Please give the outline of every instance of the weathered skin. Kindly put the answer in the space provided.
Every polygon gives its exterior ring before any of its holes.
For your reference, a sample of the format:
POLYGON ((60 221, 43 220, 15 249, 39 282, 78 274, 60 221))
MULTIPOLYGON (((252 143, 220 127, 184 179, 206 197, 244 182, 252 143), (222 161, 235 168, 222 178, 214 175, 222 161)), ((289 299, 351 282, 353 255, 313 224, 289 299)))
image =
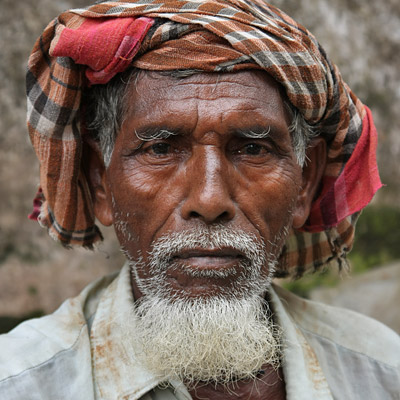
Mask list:
MULTIPOLYGON (((246 71, 233 74, 198 74, 182 80, 156 74, 145 74, 139 78, 136 89, 131 86, 128 97, 129 112, 116 141, 110 165, 105 171, 99 158, 91 157, 91 182, 95 199, 95 213, 100 222, 108 226, 122 216, 126 222, 124 230, 116 229, 120 243, 134 260, 141 253, 145 261, 154 241, 166 233, 192 229, 199 225, 221 223, 253 234, 264 242, 268 251, 276 251, 269 244, 289 221, 297 229, 304 224, 323 169, 316 168, 318 162, 324 159, 325 146, 323 140, 317 140, 315 146, 307 153, 310 161, 304 170, 297 164, 288 127, 289 122, 279 85, 263 72, 246 71), (142 142, 135 133, 143 134, 150 129, 165 129, 178 134, 169 138, 142 142), (264 139, 251 139, 240 136, 240 132, 260 132, 270 130, 270 135, 264 139)), ((192 393, 194 398, 277 399, 286 398, 282 375, 265 366, 266 373, 256 381, 242 382, 236 386, 234 395, 210 385, 200 387, 192 393)), ((190 297, 215 295, 222 285, 229 288, 229 278, 222 282, 204 278, 192 278, 175 271, 168 276, 171 289, 190 297)), ((204 251, 195 254, 178 254, 177 261, 185 257, 185 265, 203 269, 225 268, 236 266, 241 255, 229 249, 204 251)), ((132 285, 136 300, 143 295, 134 279, 132 285)))

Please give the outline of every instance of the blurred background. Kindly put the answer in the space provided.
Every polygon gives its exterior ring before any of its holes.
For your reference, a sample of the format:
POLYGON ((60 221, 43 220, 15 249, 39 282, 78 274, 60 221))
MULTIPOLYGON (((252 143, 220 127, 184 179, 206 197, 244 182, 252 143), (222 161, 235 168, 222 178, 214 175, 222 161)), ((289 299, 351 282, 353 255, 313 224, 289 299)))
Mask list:
MULTIPOLYGON (((356 94, 372 109, 380 137, 378 159, 382 180, 386 185, 360 217, 355 245, 349 257, 352 267, 351 272, 324 271, 320 274, 308 276, 294 282, 282 281, 283 285, 302 296, 357 310, 380 320, 400 332, 400 186, 400 108, 400 2, 396 0, 303 0, 299 3, 288 0, 273 0, 273 4, 281 8, 313 32, 333 60, 339 67, 344 78, 356 94)), ((68 297, 76 295, 90 281, 120 268, 123 261, 111 229, 102 229, 106 239, 96 252, 81 250, 66 250, 49 238, 45 230, 26 218, 32 208, 32 199, 38 187, 38 163, 30 145, 25 124, 25 70, 27 59, 36 39, 49 21, 66 9, 88 5, 88 0, 27 0, 20 2, 13 0, 1 0, 0 31, 0 195, 0 332, 5 332, 25 318, 52 312, 68 297)))

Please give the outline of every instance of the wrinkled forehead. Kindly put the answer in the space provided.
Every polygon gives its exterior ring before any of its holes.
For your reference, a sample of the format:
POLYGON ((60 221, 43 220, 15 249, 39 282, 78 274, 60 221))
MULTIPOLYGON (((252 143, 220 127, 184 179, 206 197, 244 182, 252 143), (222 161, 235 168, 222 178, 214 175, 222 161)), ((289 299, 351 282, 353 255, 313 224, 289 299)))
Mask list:
POLYGON ((211 102, 219 100, 223 97, 227 103, 235 99, 254 104, 258 103, 264 107, 270 108, 278 114, 283 114, 283 118, 287 122, 289 118, 288 114, 289 102, 285 93, 283 86, 276 81, 264 71, 256 70, 246 70, 235 72, 219 72, 211 73, 195 71, 167 71, 161 72, 141 70, 134 70, 131 74, 125 99, 127 114, 136 113, 149 113, 149 106, 161 103, 166 107, 175 102, 189 102, 194 100, 198 102, 211 102))
POLYGON ((275 135, 288 137, 290 120, 279 85, 266 74, 258 71, 241 71, 233 73, 200 73, 182 78, 165 74, 143 73, 130 85, 124 102, 127 108, 121 130, 123 135, 138 131, 141 137, 153 136, 157 129, 172 132, 186 136, 192 132, 200 130, 195 128, 201 126, 204 132, 217 132, 224 135, 242 132, 264 132, 269 131, 275 135))

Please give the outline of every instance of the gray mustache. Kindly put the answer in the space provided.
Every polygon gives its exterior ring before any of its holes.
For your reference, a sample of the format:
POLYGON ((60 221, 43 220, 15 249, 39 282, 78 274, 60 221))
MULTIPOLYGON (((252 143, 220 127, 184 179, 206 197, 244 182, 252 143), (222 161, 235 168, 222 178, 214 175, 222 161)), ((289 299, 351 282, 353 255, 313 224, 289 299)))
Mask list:
POLYGON ((247 262, 259 264, 263 265, 266 261, 266 256, 265 245, 255 235, 236 229, 234 230, 220 225, 209 227, 202 227, 188 231, 176 232, 164 235, 158 239, 153 243, 149 258, 151 266, 155 267, 161 263, 171 263, 177 254, 192 252, 199 250, 230 250, 241 255, 247 262))

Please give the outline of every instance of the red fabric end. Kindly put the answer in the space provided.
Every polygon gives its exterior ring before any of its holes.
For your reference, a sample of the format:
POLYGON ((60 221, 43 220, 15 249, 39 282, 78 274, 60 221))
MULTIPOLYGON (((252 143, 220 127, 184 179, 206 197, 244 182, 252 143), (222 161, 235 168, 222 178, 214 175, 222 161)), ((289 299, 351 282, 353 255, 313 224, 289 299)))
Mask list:
POLYGON ((128 17, 124 18, 114 18, 110 19, 104 18, 93 19, 88 19, 76 30, 66 28, 62 31, 58 41, 52 52, 52 56, 62 56, 72 58, 76 64, 87 65, 86 76, 91 84, 105 84, 118 73, 123 71, 130 65, 140 46, 148 30, 153 24, 153 19, 145 17, 135 18, 128 17))
POLYGON ((369 203, 376 192, 382 185, 379 175, 376 159, 377 139, 377 132, 373 120, 371 112, 366 106, 366 114, 363 120, 363 128, 361 136, 350 158, 346 164, 343 170, 337 179, 328 177, 324 178, 323 183, 328 190, 323 191, 321 195, 313 204, 308 221, 303 229, 309 232, 319 232, 336 225, 347 217, 359 211, 369 203))
POLYGON ((42 190, 42 188, 39 188, 33 200, 33 211, 28 216, 28 218, 32 220, 37 221, 41 211, 41 207, 44 201, 44 196, 42 190))

